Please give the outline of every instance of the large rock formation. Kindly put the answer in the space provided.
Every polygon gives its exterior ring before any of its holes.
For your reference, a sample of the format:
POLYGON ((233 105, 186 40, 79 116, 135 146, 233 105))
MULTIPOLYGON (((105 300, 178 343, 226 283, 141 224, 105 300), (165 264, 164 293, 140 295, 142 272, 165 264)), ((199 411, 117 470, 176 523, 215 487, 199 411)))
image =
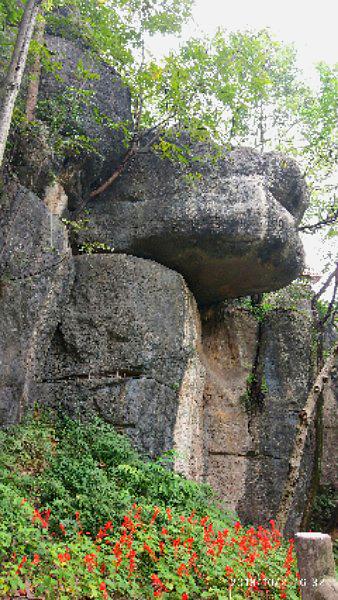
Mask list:
POLYGON ((307 206, 307 195, 304 182, 295 163, 279 154, 261 155, 255 151, 243 148, 225 155, 216 161, 211 158, 209 146, 193 148, 200 161, 184 166, 163 158, 153 152, 139 155, 111 189, 88 205, 91 211, 92 238, 108 243, 118 251, 153 259, 182 273, 198 301, 203 304, 220 301, 227 298, 277 289, 290 283, 301 272, 303 256, 302 246, 295 226, 307 206))
POLYGON ((122 255, 77 256, 75 260, 76 275, 69 302, 65 305, 46 360, 44 375, 38 388, 38 397, 74 416, 89 417, 96 413, 127 433, 138 447, 152 457, 174 448, 179 453, 175 459, 176 467, 187 475, 198 478, 200 473, 201 417, 204 372, 198 353, 200 341, 200 324, 195 302, 180 275, 153 262, 122 255))
POLYGON ((320 484, 323 486, 332 486, 338 495, 338 477, 336 460, 338 453, 338 366, 338 361, 336 361, 336 365, 331 374, 330 385, 326 386, 323 393, 323 442, 321 462, 321 471, 320 484))
MULTIPOLYGON (((174 467, 185 475, 210 482, 225 504, 244 520, 264 524, 277 513, 288 474, 288 464, 297 425, 312 379, 312 319, 307 301, 288 308, 274 307, 265 315, 228 299, 277 289, 291 282, 302 270, 303 250, 296 228, 309 201, 304 183, 295 161, 277 153, 261 154, 245 147, 216 157, 209 145, 190 145, 195 157, 184 164, 161 158, 154 150, 138 154, 110 189, 90 202, 91 228, 83 236, 115 247, 115 253, 72 257, 65 229, 59 220, 70 193, 71 207, 86 200, 86 194, 114 170, 124 151, 122 130, 130 118, 130 95, 113 69, 88 55, 82 43, 60 37, 58 29, 45 37, 55 71, 42 72, 38 116, 62 98, 65 121, 59 132, 65 146, 75 133, 92 142, 96 152, 61 152, 56 165, 48 141, 52 124, 45 113, 45 123, 33 126, 37 137, 21 140, 12 159, 21 182, 38 193, 45 202, 15 180, 8 184, 2 197, 0 240, 1 259, 0 312, 0 425, 19 421, 25 409, 37 401, 78 418, 100 416, 128 434, 137 446, 151 457, 175 448, 174 467), (193 294, 201 307, 202 327, 197 306, 193 294), (49 180, 52 172, 60 179, 49 180)), ((311 428, 287 531, 298 528, 313 477, 314 433, 311 428)), ((330 456, 333 434, 327 412, 332 404, 331 395, 325 405, 324 471, 332 478, 330 456)))
POLYGON ((65 183, 68 179, 69 191, 76 197, 80 197, 87 192, 91 185, 98 185, 111 171, 125 153, 124 133, 131 125, 131 102, 129 88, 124 85, 120 76, 111 66, 94 58, 92 53, 78 40, 72 41, 58 36, 47 34, 44 39, 50 55, 51 65, 49 69, 43 70, 40 83, 38 115, 49 123, 51 112, 59 130, 53 133, 75 143, 67 153, 67 145, 60 151, 65 152, 66 160, 61 169, 65 183), (81 152, 81 136, 85 138, 81 152))
MULTIPOLYGON (((305 403, 313 375, 311 350, 312 330, 311 309, 294 310, 272 309, 261 322, 247 309, 230 307, 222 310, 208 310, 203 321, 203 348, 206 359, 206 376, 204 421, 205 433, 205 477, 226 501, 230 509, 235 510, 244 521, 265 524, 277 513, 288 471, 288 463, 301 411, 305 403)), ((287 529, 292 532, 299 526, 304 508, 304 500, 309 492, 313 468, 314 440, 311 432, 301 471, 301 476, 295 495, 295 501, 287 529)))
POLYGON ((25 409, 37 400, 33 392, 34 383, 43 367, 45 353, 59 318, 60 306, 67 301, 67 292, 72 276, 72 257, 65 228, 58 219, 53 217, 38 197, 13 181, 7 185, 1 197, 0 254, 0 424, 5 425, 17 422, 22 416, 25 409))
MULTIPOLYGON (((175 468, 188 476, 209 482, 228 508, 238 513, 244 521, 266 524, 277 512, 288 474, 288 465, 297 427, 312 379, 312 314, 305 302, 291 308, 273 308, 263 318, 238 305, 223 305, 203 311, 202 334, 196 304, 180 275, 154 262, 124 255, 96 255, 75 257, 76 274, 69 301, 63 308, 44 366, 44 371, 36 385, 36 395, 54 408, 78 418, 92 418, 95 413, 129 435, 139 449, 153 458, 172 448, 176 449, 175 468)), ((314 449, 314 433, 310 430, 292 513, 286 528, 290 533, 299 526, 312 480, 314 449)))

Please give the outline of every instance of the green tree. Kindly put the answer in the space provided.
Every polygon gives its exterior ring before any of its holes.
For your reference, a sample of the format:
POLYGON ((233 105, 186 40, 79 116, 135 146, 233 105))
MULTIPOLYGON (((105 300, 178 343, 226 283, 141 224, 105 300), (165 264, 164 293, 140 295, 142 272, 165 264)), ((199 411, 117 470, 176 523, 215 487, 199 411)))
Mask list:
MULTIPOLYGON (((333 175, 336 158, 337 68, 321 63, 317 66, 320 81, 318 89, 314 90, 304 82, 298 68, 295 48, 278 41, 267 31, 246 31, 227 34, 220 29, 214 36, 190 39, 161 59, 154 58, 148 48, 149 37, 155 34, 179 34, 184 23, 189 19, 193 0, 55 0, 54 9, 47 14, 47 26, 59 34, 83 39, 87 48, 118 69, 131 91, 133 122, 126 134, 126 153, 120 165, 100 188, 91 193, 96 196, 113 183, 136 153, 152 146, 166 156, 183 161, 187 160, 188 146, 179 141, 179 132, 185 131, 188 138, 195 140, 209 140, 222 150, 238 145, 250 145, 262 150, 280 149, 293 154, 302 166, 311 188, 312 203, 301 229, 306 232, 328 224, 328 235, 334 235, 338 212, 333 175)), ((0 0, 0 16, 7 32, 17 25, 19 13, 13 0, 0 0)))
POLYGON ((24 71, 26 64, 29 48, 33 33, 35 24, 42 0, 27 0, 23 13, 14 47, 5 82, 5 88, 0 109, 0 167, 1 167, 12 119, 15 102, 19 92, 24 71))

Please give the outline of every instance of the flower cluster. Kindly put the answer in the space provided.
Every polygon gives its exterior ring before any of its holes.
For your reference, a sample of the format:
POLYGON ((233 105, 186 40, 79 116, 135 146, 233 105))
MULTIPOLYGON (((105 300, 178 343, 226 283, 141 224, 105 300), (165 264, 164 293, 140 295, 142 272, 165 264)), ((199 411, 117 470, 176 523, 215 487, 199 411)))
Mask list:
POLYGON ((299 593, 294 554, 293 540, 285 541, 271 520, 269 528, 257 527, 244 528, 238 521, 232 526, 222 527, 220 523, 214 523, 208 515, 201 517, 193 512, 189 515, 178 514, 172 509, 142 507, 134 504, 126 514, 120 524, 109 520, 94 533, 82 531, 80 512, 68 520, 67 526, 58 523, 58 531, 50 531, 49 523, 51 514, 49 510, 40 512, 34 508, 29 516, 29 504, 24 504, 23 509, 35 533, 20 553, 14 552, 6 558, 0 578, 0 591, 6 593, 30 593, 30 597, 45 597, 98 598, 106 600, 119 596, 130 598, 171 598, 175 600, 190 600, 200 598, 299 598, 299 593))

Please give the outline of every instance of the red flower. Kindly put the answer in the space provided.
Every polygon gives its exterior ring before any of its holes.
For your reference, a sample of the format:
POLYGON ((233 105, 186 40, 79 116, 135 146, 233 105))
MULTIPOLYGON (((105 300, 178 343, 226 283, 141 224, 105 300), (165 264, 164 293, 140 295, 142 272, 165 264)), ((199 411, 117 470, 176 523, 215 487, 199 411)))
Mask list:
POLYGON ((170 508, 167 508, 166 511, 167 516, 168 520, 172 521, 170 520, 172 520, 172 516, 170 508))
POLYGON ((164 584, 156 574, 152 574, 151 576, 152 584, 154 588, 154 596, 157 597, 161 596, 162 594, 163 593, 168 591, 164 584))
POLYGON ((25 556, 24 556, 21 561, 16 571, 16 574, 19 574, 23 566, 27 561, 27 557, 25 556))
POLYGON ((154 508, 154 512, 150 522, 152 524, 154 523, 157 517, 160 513, 160 509, 156 506, 154 508))
POLYGON ((136 554, 135 550, 131 549, 127 555, 127 557, 129 560, 129 572, 130 574, 135 570, 136 566, 135 560, 136 554))
POLYGON ((71 560, 71 556, 69 552, 67 551, 64 553, 60 553, 58 554, 58 558, 60 562, 60 563, 64 563, 69 561, 71 560))
POLYGON ((99 588, 100 590, 103 594, 103 598, 106 600, 108 599, 108 595, 106 586, 105 582, 101 582, 99 588))
POLYGON ((41 524, 43 529, 44 528, 48 528, 48 524, 51 512, 50 509, 46 510, 41 513, 36 509, 34 509, 34 512, 32 520, 33 524, 37 519, 41 524))
POLYGON ((36 554, 35 552, 33 559, 32 564, 36 565, 39 564, 40 560, 40 558, 39 554, 36 554))
POLYGON ((148 553, 151 557, 152 558, 154 559, 155 558, 155 554, 151 547, 146 543, 144 543, 143 547, 146 552, 148 552, 148 553))
POLYGON ((187 593, 183 593, 181 599, 182 600, 188 600, 189 598, 188 594, 187 593))
POLYGON ((66 536, 66 530, 63 524, 61 523, 60 522, 59 527, 60 529, 64 536, 65 534, 66 536))
POLYGON ((93 572, 93 570, 96 566, 97 562, 96 557, 97 556, 94 553, 88 554, 84 557, 84 561, 86 565, 88 572, 93 572))
POLYGON ((177 570, 177 574, 181 577, 184 575, 188 576, 189 575, 189 571, 187 567, 184 563, 181 563, 177 570))
POLYGON ((113 550, 113 554, 115 555, 117 562, 116 564, 117 568, 118 568, 122 561, 122 553, 121 546, 120 542, 116 542, 114 547, 113 550))
POLYGON ((108 535, 108 531, 114 528, 113 527, 112 521, 107 521, 103 528, 100 528, 98 533, 96 537, 99 540, 101 540, 108 535))
POLYGON ((234 525, 234 527, 237 533, 238 533, 238 532, 242 527, 241 523, 238 520, 234 525))

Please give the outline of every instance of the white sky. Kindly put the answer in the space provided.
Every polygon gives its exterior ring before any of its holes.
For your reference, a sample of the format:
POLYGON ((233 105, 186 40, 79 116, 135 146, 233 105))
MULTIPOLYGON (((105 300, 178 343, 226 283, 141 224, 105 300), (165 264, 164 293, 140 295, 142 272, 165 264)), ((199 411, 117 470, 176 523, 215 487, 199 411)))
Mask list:
MULTIPOLYGON (((194 22, 184 27, 181 40, 204 32, 210 34, 214 33, 219 26, 228 30, 236 30, 269 28, 278 39, 288 43, 294 43, 298 53, 298 61, 304 77, 310 83, 315 84, 317 80, 314 68, 314 64, 322 60, 331 64, 338 60, 338 0, 233 0, 229 2, 225 0, 195 0, 193 15, 194 22)), ((304 235, 303 238, 308 266, 316 272, 321 272, 325 263, 325 256, 330 249, 333 253, 337 238, 329 243, 323 244, 322 235, 304 235)), ((178 48, 179 40, 172 36, 163 37, 155 36, 150 42, 151 51, 156 55, 165 53, 171 48, 178 48)))

